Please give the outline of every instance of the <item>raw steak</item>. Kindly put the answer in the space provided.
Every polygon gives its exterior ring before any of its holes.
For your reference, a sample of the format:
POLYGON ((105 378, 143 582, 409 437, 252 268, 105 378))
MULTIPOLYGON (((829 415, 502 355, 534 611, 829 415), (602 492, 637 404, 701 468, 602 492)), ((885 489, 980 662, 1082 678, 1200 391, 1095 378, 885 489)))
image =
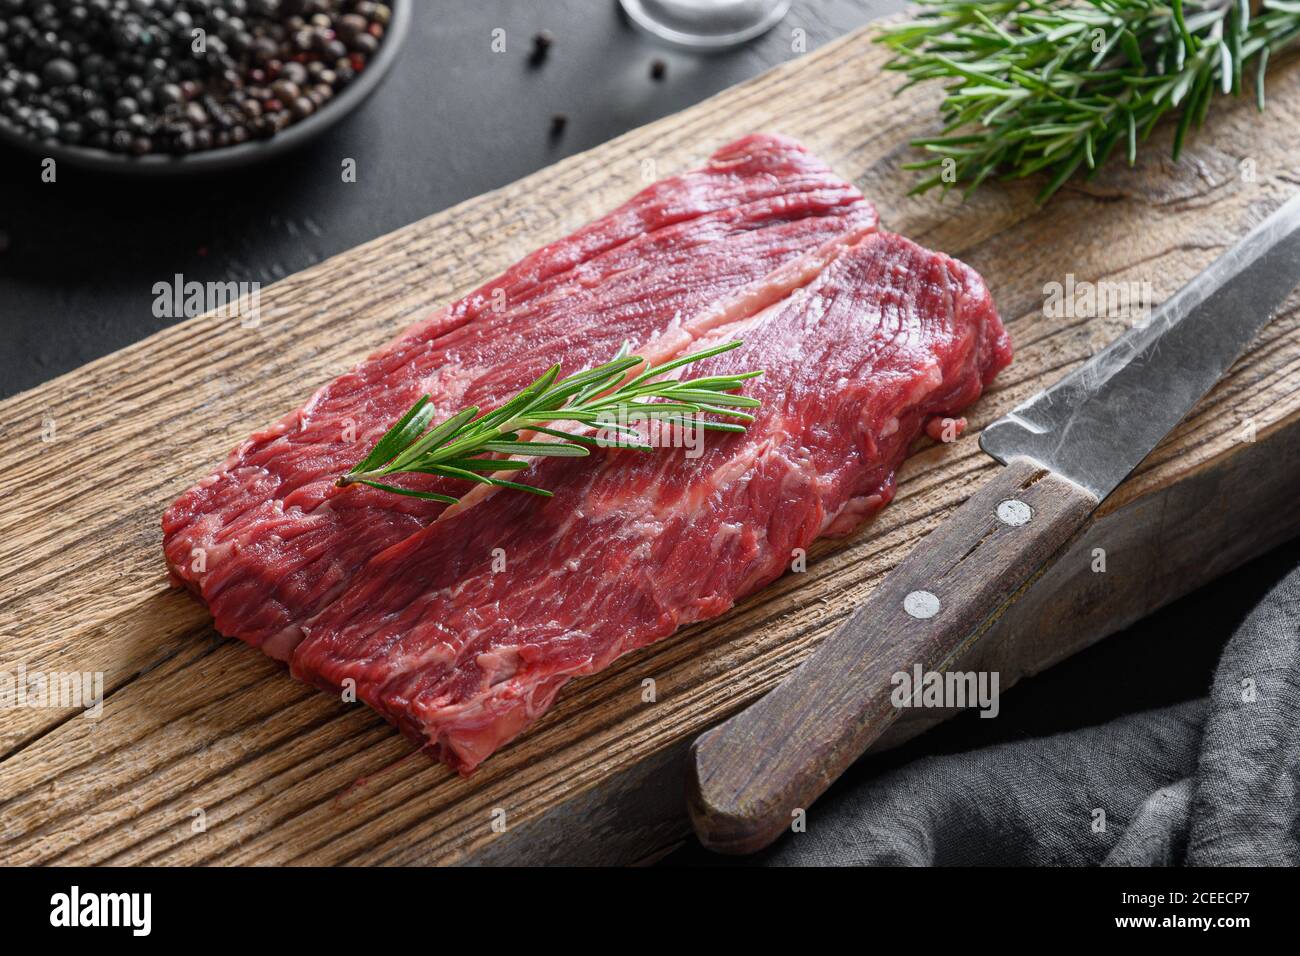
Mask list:
MULTIPOLYGON (((445 415, 471 404, 498 405, 558 360, 570 371, 609 359, 626 339, 646 356, 671 355, 733 310, 752 311, 782 288, 769 275, 810 250, 861 236, 876 227, 876 212, 857 190, 788 138, 755 134, 719 150, 704 168, 654 184, 612 213, 525 258, 498 278, 411 328, 392 344, 317 392, 306 405, 241 443, 220 469, 184 494, 163 516, 164 546, 172 576, 209 604, 217 629, 286 660, 302 635, 301 624, 328 605, 372 557, 428 527, 444 506, 354 485, 345 492, 332 484, 424 392, 445 415)), ((407 485, 435 489, 437 480, 414 478, 407 485)), ((465 485, 454 482, 441 490, 461 495, 465 485)))
POLYGON ((524 480, 556 491, 552 500, 503 490, 406 536, 353 574, 342 592, 307 623, 290 661, 294 676, 334 690, 353 680, 359 696, 434 754, 466 774, 545 711, 568 679, 601 670, 622 654, 665 637, 684 624, 716 616, 786 571, 795 548, 807 548, 818 536, 852 531, 893 497, 895 470, 930 419, 960 412, 1010 359, 1010 345, 983 281, 967 266, 894 235, 876 233, 784 270, 767 307, 733 308, 692 345, 740 337, 744 346, 690 368, 692 376, 764 368, 744 390, 764 403, 744 435, 710 434, 702 456, 691 460, 679 450, 598 452, 589 459, 547 459, 524 474, 524 480), (494 548, 506 564, 494 569, 494 548))

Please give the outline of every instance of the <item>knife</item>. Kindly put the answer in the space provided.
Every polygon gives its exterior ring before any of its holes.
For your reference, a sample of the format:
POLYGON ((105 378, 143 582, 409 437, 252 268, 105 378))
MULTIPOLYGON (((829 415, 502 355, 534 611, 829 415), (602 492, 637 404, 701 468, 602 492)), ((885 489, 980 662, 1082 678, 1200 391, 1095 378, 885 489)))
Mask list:
POLYGON ((702 844, 720 852, 745 853, 763 848, 785 831, 897 718, 892 675, 914 670, 942 672, 967 651, 1071 542, 1100 503, 1182 419, 1242 353, 1300 280, 1300 198, 1297 194, 1168 301, 1146 322, 1130 329, 1084 365, 984 429, 980 447, 1005 467, 912 551, 830 637, 781 685, 751 706, 698 738, 691 747, 687 771, 687 805, 702 844))

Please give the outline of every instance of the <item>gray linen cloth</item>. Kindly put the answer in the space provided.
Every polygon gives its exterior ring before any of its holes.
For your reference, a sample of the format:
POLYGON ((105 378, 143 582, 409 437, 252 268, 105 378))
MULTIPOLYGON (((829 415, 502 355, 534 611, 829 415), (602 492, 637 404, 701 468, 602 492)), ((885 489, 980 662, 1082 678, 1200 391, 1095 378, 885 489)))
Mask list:
POLYGON ((1272 588, 1237 628, 1223 650, 1208 698, 1129 715, 1099 726, 967 752, 921 759, 854 787, 834 791, 809 812, 806 832, 790 834, 760 860, 768 865, 1298 865, 1300 851, 1300 567, 1272 588))

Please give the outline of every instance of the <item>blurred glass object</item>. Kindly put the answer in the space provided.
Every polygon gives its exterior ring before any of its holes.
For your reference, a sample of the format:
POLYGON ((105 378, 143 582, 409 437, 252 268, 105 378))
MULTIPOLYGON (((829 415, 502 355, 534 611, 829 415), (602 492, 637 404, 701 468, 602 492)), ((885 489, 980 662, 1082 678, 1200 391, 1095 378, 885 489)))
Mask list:
POLYGON ((622 6, 634 24, 660 40, 676 46, 702 51, 726 49, 746 42, 764 33, 780 22, 790 8, 791 0, 620 0, 622 6))

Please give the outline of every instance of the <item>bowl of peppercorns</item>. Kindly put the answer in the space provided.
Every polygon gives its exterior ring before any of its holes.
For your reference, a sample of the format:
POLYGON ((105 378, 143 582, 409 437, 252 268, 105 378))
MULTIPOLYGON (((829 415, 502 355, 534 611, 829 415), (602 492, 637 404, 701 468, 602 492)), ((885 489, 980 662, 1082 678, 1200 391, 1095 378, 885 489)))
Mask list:
POLYGON ((0 0, 0 140, 61 161, 112 171, 179 172, 236 167, 285 152, 318 135, 361 103, 388 71, 409 28, 410 0, 45 0, 0 0))

